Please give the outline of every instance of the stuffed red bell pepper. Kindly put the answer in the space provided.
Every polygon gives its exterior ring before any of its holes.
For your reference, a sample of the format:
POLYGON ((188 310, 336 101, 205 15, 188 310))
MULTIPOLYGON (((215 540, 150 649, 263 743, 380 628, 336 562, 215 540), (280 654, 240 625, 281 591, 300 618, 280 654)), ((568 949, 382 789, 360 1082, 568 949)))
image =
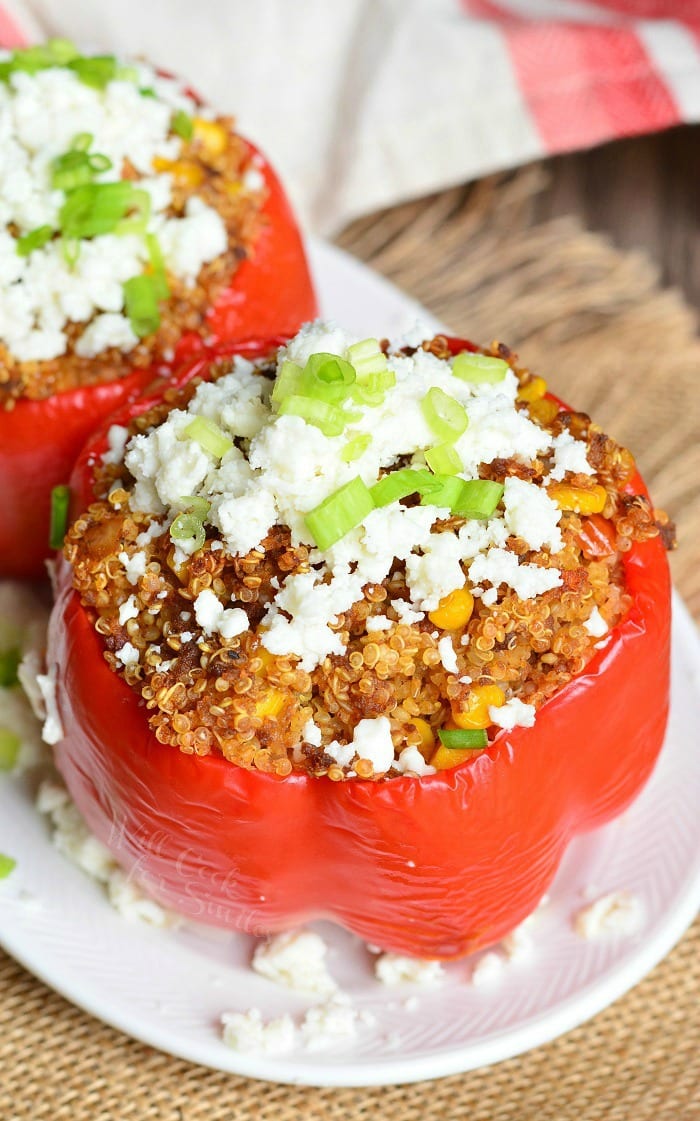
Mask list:
POLYGON ((140 62, 126 63, 112 56, 84 56, 70 43, 60 40, 18 51, 0 63, 10 134, 2 141, 9 170, 0 183, 2 295, 0 299, 0 473, 5 501, 0 537, 0 576, 40 577, 48 551, 50 490, 66 481, 79 449, 102 419, 149 384, 155 372, 204 345, 292 332, 315 314, 315 299, 298 229, 276 175, 255 147, 236 133, 231 118, 215 116, 179 82, 140 62))
POLYGON ((668 519, 652 508, 631 456, 581 414, 567 409, 501 345, 484 350, 445 337, 390 348, 374 339, 353 340, 337 327, 314 323, 267 357, 242 356, 182 371, 178 393, 134 403, 120 417, 123 454, 103 461, 105 432, 87 446, 73 474, 73 504, 50 629, 48 660, 64 734, 56 748, 56 761, 88 825, 160 902, 196 919, 259 934, 327 916, 381 947, 424 957, 454 958, 498 940, 532 910, 548 887, 569 840, 624 810, 646 781, 662 744, 668 707, 669 634, 668 519))

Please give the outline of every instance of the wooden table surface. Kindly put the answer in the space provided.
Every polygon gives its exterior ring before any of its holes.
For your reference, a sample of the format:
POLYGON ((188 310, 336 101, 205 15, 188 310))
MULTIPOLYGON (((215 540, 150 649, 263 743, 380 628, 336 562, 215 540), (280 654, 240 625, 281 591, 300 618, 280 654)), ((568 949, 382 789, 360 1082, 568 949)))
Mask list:
POLYGON ((539 198, 536 207, 536 221, 571 213, 576 214, 588 228, 608 234, 620 249, 644 249, 659 267, 661 283, 679 287, 693 308, 700 309, 700 125, 679 127, 663 133, 616 142, 590 151, 555 158, 547 164, 552 179, 539 198))

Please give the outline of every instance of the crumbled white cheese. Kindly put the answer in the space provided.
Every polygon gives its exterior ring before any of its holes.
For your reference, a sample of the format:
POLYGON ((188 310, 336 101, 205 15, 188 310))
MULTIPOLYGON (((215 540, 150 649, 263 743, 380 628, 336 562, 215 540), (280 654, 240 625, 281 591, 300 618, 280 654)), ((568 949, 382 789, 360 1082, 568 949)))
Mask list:
POLYGON ((338 765, 342 767, 347 767, 356 758, 356 751, 354 743, 348 744, 342 744, 335 740, 329 743, 324 749, 325 753, 335 760, 338 765))
POLYGON ((137 584, 140 578, 144 575, 146 570, 147 558, 145 553, 140 551, 130 557, 124 550, 118 554, 118 559, 124 567, 127 580, 133 585, 137 584))
POLYGON ((320 1005, 314 1006, 306 1012, 300 1027, 300 1034, 305 1049, 311 1052, 318 1052, 332 1048, 339 1043, 344 1043, 356 1037, 358 1022, 362 1022, 364 1017, 351 1003, 347 995, 338 993, 330 1000, 320 1005))
POLYGON ((320 746, 322 742, 322 735, 320 730, 311 717, 305 724, 301 731, 302 739, 314 746, 320 746))
POLYGON ((116 658, 126 667, 138 665, 140 657, 140 652, 133 644, 127 641, 116 654, 116 658))
POLYGON ((56 667, 50 667, 47 673, 38 675, 36 680, 43 699, 46 713, 46 718, 42 728, 42 739, 46 744, 53 745, 59 742, 65 736, 58 708, 56 693, 56 667))
POLYGON ((246 1054, 277 1055, 286 1053, 292 1050, 295 1044, 295 1028, 291 1017, 287 1015, 264 1022, 259 1009, 252 1008, 245 1012, 227 1012, 222 1015, 223 1040, 226 1045, 239 1052, 246 1054))
POLYGON ((203 265, 225 252, 227 244, 227 233, 225 225, 219 213, 196 196, 191 196, 186 203, 184 218, 167 218, 160 228, 159 235, 161 247, 167 268, 193 285, 203 265))
POLYGON ((535 706, 526 703, 514 697, 500 707, 494 706, 489 706, 489 715, 492 723, 506 730, 511 730, 517 726, 528 727, 534 726, 536 713, 535 706))
POLYGON ((36 801, 37 810, 50 818, 52 826, 52 842, 58 850, 92 878, 105 887, 110 901, 117 911, 128 921, 140 921, 159 927, 176 925, 179 919, 146 896, 127 873, 118 865, 107 848, 91 833, 65 787, 57 781, 45 780, 39 786, 36 801))
POLYGON ((390 630, 393 625, 392 621, 386 615, 376 615, 374 616, 369 616, 366 621, 366 628, 368 633, 390 630))
POLYGON ((631 935, 640 929, 643 919, 643 909, 640 899, 628 891, 615 891, 605 895, 578 910, 573 919, 574 929, 579 936, 588 940, 596 940, 617 935, 631 935))
POLYGON ((336 992, 337 986, 326 966, 327 945, 320 935, 312 931, 303 929, 278 935, 258 945, 253 955, 252 966, 255 971, 282 986, 323 996, 328 996, 336 992))
POLYGON ((406 983, 414 984, 425 987, 433 987, 442 983, 445 976, 443 967, 439 961, 414 958, 388 952, 378 957, 375 963, 375 974, 381 983, 388 986, 394 986, 406 983))
POLYGON ((577 440, 569 432, 563 432, 553 438, 552 444, 554 451, 554 465, 548 476, 553 480, 562 480, 567 472, 590 475, 595 473, 587 458, 587 445, 585 441, 577 440))
POLYGON ((495 951, 487 951, 476 961, 471 970, 470 979, 472 984, 478 987, 483 986, 488 986, 500 980, 503 972, 504 960, 500 954, 495 951))
POLYGON ((355 728, 353 736, 353 747, 359 759, 371 762, 373 766, 375 775, 388 771, 394 761, 394 748, 391 733, 391 727, 389 719, 383 715, 375 718, 367 718, 359 721, 355 728))
POLYGON ((128 427, 115 424, 109 427, 107 435, 108 449, 102 456, 102 462, 106 464, 117 464, 122 462, 128 434, 128 427))
POLYGON ((139 611, 135 595, 130 595, 119 607, 118 615, 119 623, 122 627, 128 621, 138 617, 139 611))
POLYGON ((594 606, 588 619, 582 624, 591 636, 599 638, 606 634, 609 629, 607 624, 603 618, 597 606, 594 606))
POLYGON ((393 763, 397 770, 403 773, 410 773, 419 776, 429 775, 435 773, 435 768, 428 764, 417 747, 413 746, 402 749, 397 760, 393 763))
POLYGON ((562 512, 543 488, 517 477, 509 477, 505 479, 503 500, 505 509, 504 521, 510 533, 523 539, 532 550, 539 550, 545 545, 553 552, 559 551, 563 544, 561 532, 558 527, 562 512))
POLYGON ((496 587, 503 583, 514 590, 520 599, 526 600, 537 596, 555 587, 562 586, 561 572, 555 568, 546 568, 530 563, 520 563, 516 554, 501 548, 490 548, 487 553, 478 555, 472 562, 469 569, 469 576, 472 581, 488 583, 496 587))
POLYGON ((96 316, 88 325, 78 339, 75 345, 75 353, 81 357, 93 358, 108 349, 114 348, 127 352, 131 351, 139 341, 131 326, 130 320, 122 314, 111 312, 106 312, 96 316))
POLYGON ((457 658, 450 635, 444 635, 438 642, 438 650, 443 667, 448 673, 457 674, 459 670, 457 658))
POLYGON ((231 639, 248 630, 249 626, 248 618, 244 610, 240 608, 224 608, 212 590, 206 589, 199 593, 194 603, 196 621, 206 635, 212 635, 217 632, 225 639, 231 639))

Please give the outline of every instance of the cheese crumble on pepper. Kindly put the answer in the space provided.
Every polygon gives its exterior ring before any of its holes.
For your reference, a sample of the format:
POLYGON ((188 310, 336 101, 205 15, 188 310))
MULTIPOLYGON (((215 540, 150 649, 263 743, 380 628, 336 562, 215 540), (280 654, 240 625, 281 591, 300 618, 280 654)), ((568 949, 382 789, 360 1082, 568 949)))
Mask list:
POLYGON ((442 336, 413 347, 354 339, 334 324, 313 323, 268 361, 233 360, 124 432, 112 432, 98 484, 104 497, 69 530, 65 554, 74 566, 74 583, 105 641, 108 661, 143 695, 157 739, 198 755, 218 750, 234 763, 286 775, 299 769, 332 778, 428 775, 474 756, 501 729, 533 724, 537 707, 583 669, 595 652, 594 638, 614 626, 628 607, 619 555, 631 541, 660 533, 647 500, 620 491, 635 470, 632 458, 581 414, 565 412, 545 396, 546 384, 517 365, 516 356, 502 346, 454 355, 442 336))

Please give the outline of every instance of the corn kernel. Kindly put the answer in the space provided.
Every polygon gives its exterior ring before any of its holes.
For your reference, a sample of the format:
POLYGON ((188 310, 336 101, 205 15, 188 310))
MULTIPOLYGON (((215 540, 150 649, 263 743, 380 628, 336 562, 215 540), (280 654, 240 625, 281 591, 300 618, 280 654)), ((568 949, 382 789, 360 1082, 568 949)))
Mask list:
POLYGON ((535 376, 526 383, 520 386, 518 390, 517 396, 520 401, 524 401, 530 403, 543 398, 547 390, 547 383, 542 377, 535 376))
POLYGON ((471 617, 474 606, 474 600, 472 594, 465 588, 455 590, 442 598, 434 611, 429 613, 429 619, 437 627, 447 630, 455 630, 464 627, 471 617))
POLYGON ((438 770, 449 769, 459 765, 479 752, 471 749, 447 748, 441 743, 430 759, 430 764, 438 770))
POLYGON ((605 506, 607 499, 605 488, 599 485, 595 485, 591 488, 576 487, 563 483, 554 483, 548 487, 548 495, 562 510, 571 511, 585 515, 601 513, 605 506))
POLYGON ((489 713, 490 706, 499 707, 505 703, 505 696, 501 688, 495 685, 487 685, 485 686, 476 686, 470 690, 466 710, 457 711, 453 710, 453 719, 456 726, 463 729, 479 729, 486 728, 492 723, 489 713))
POLYGON ((219 155, 225 150, 227 142, 227 132, 219 123, 195 116, 192 121, 194 136, 211 155, 219 155))
POLYGON ((202 168, 193 162, 184 160, 173 161, 157 156, 153 159, 153 169, 158 172, 166 172, 172 174, 176 180, 190 187, 196 187, 200 185, 204 176, 202 168))
POLYGON ((421 718, 414 718, 411 722, 420 736, 421 741, 417 746, 424 758, 428 761, 435 745, 435 737, 432 729, 428 722, 421 718))
POLYGON ((255 706, 255 715, 261 718, 268 717, 276 717, 281 711, 287 699, 287 695, 279 689, 271 688, 263 699, 257 702, 255 706))
POLYGON ((533 420, 544 426, 549 425, 557 415, 559 411, 559 407, 557 403, 550 399, 544 397, 530 402, 528 411, 533 420))

